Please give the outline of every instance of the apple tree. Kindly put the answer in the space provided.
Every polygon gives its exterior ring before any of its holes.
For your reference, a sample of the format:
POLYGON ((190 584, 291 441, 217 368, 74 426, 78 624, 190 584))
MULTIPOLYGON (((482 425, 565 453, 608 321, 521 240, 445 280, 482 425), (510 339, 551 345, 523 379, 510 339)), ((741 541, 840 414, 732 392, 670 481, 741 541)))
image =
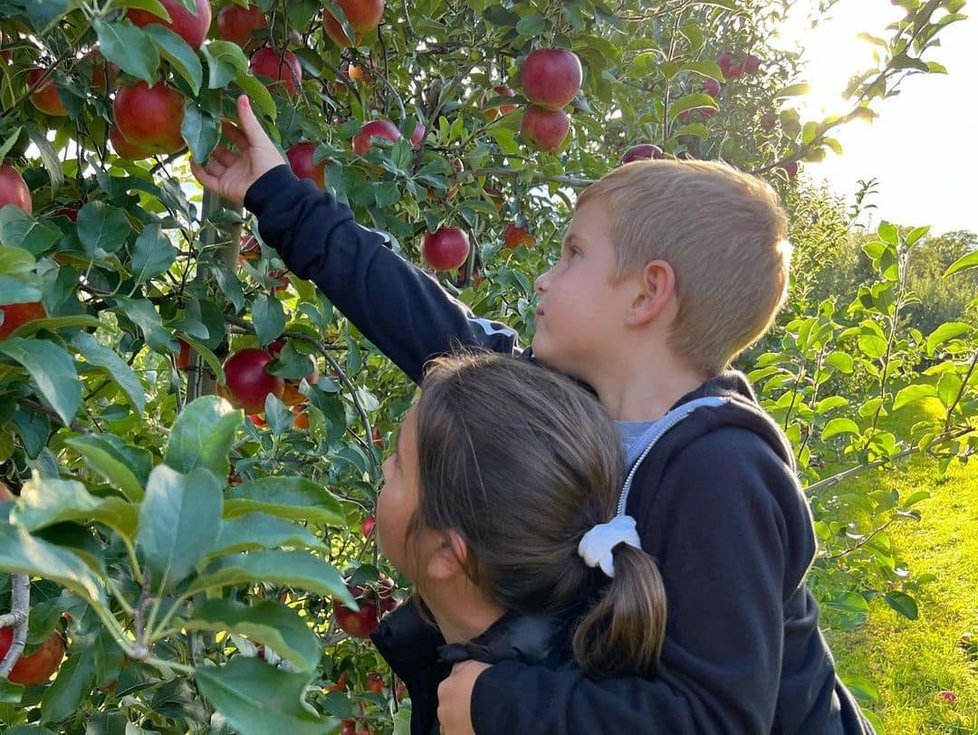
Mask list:
MULTIPOLYGON (((350 205, 359 221, 390 233, 394 249, 433 273, 477 312, 503 319, 530 336, 534 277, 554 257, 577 190, 621 162, 641 157, 718 158, 773 181, 801 213, 807 200, 796 179, 799 165, 840 149, 832 130, 865 116, 909 74, 941 72, 932 54, 942 28, 961 19, 962 0, 901 1, 906 17, 879 36, 877 67, 855 71, 849 114, 805 121, 790 103, 805 90, 797 56, 768 42, 792 2, 618 2, 303 0, 0 0, 0 481, 0 661, 0 720, 10 732, 209 732, 389 732, 407 724, 401 690, 365 639, 380 617, 407 597, 406 585, 376 554, 372 518, 380 461, 414 389, 313 286, 288 273, 247 213, 198 190, 187 164, 211 156, 240 93, 247 94, 294 170, 350 205)), ((824 490, 846 476, 818 472, 821 458, 834 452, 860 471, 914 451, 942 451, 951 461, 974 450, 975 326, 956 321, 920 335, 899 319, 908 297, 899 266, 922 233, 886 226, 866 249, 875 269, 858 293, 816 304, 794 297, 773 348, 748 365, 765 401, 797 445, 827 551, 817 589, 829 601, 868 600, 894 578, 895 561, 876 548, 891 515, 909 512, 913 498, 875 497, 856 502, 824 490), (933 397, 944 407, 899 436, 883 428, 883 416, 933 397)), ((795 234, 800 259, 818 244, 801 224, 795 234)), ((890 604, 909 611, 908 592, 888 587, 890 604)))

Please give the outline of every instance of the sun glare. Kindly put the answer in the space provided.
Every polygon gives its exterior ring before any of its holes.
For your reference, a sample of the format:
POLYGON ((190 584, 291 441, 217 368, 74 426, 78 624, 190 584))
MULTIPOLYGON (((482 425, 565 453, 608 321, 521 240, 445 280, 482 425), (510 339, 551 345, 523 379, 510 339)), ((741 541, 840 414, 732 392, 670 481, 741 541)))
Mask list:
POLYGON ((879 66, 876 47, 869 39, 859 38, 861 33, 886 39, 890 35, 885 27, 901 17, 902 10, 886 0, 841 0, 826 13, 819 16, 812 11, 815 0, 797 3, 775 40, 776 45, 786 50, 801 50, 804 63, 803 80, 811 85, 811 92, 797 101, 803 121, 846 112, 851 106, 842 96, 852 74, 879 66))

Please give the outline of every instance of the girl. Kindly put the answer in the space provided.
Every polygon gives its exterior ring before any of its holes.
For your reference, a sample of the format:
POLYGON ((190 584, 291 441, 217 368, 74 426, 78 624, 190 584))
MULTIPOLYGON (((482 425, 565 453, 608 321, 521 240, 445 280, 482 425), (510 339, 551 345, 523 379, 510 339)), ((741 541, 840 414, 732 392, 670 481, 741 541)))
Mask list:
POLYGON ((490 353, 437 359, 426 373, 420 398, 403 419, 395 453, 384 462, 384 484, 378 500, 377 525, 381 548, 394 566, 415 583, 424 615, 406 606, 388 616, 373 636, 378 649, 408 686, 412 701, 412 734, 436 732, 437 685, 455 662, 470 659, 491 663, 511 658, 556 668, 576 666, 595 678, 626 674, 647 676, 652 671, 663 637, 666 615, 664 591, 654 561, 641 550, 633 519, 615 516, 623 465, 618 431, 593 397, 565 377, 523 361, 490 353))

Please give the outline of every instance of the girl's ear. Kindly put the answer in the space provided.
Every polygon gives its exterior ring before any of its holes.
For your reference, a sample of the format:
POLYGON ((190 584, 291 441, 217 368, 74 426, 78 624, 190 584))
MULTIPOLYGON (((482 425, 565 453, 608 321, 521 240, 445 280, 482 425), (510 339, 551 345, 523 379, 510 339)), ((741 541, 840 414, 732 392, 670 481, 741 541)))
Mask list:
POLYGON ((461 575, 467 576, 466 565, 468 554, 468 548, 464 539, 456 530, 449 530, 436 533, 437 537, 432 544, 433 548, 428 556, 426 564, 426 571, 429 579, 441 581, 449 581, 461 575))

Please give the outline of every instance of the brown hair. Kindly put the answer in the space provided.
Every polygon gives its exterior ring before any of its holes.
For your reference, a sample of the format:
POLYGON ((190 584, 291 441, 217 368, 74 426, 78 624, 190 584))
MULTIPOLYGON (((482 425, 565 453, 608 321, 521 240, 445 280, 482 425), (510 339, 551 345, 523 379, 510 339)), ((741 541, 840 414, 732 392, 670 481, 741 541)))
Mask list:
POLYGON ((412 526, 457 531, 468 545, 466 572, 477 586, 504 609, 517 613, 571 615, 600 598, 580 622, 574 636, 574 659, 592 676, 651 673, 660 648, 666 619, 665 595, 655 561, 642 551, 620 543, 614 550, 615 578, 587 566, 576 550, 584 533, 614 516, 623 473, 623 461, 617 429, 592 396, 562 375, 520 359, 490 354, 469 355, 434 360, 426 374, 417 406, 417 432, 420 499, 412 526))
POLYGON ((762 180, 721 163, 706 161, 643 160, 630 163, 613 170, 580 194, 577 207, 598 199, 607 206, 611 239, 616 249, 618 278, 635 273, 652 260, 668 261, 675 274, 678 312, 670 332, 669 346, 693 367, 713 376, 727 367, 733 358, 768 330, 784 300, 787 289, 791 247, 787 241, 787 218, 773 189, 762 180))

